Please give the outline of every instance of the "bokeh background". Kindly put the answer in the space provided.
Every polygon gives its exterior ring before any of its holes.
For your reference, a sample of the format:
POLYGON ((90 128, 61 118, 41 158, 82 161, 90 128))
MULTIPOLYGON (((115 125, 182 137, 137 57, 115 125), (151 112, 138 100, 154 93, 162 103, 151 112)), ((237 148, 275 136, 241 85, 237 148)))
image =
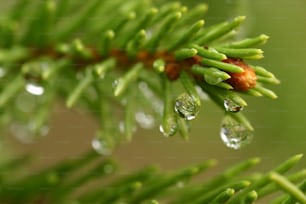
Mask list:
MULTIPOLYGON (((165 169, 171 169, 200 162, 210 158, 216 158, 222 166, 237 162, 249 157, 260 156, 264 160, 260 168, 266 169, 297 153, 306 153, 306 61, 306 0, 258 0, 254 1, 248 0, 209 0, 205 1, 185 0, 185 5, 194 6, 198 3, 207 2, 210 11, 204 16, 207 25, 225 20, 238 15, 246 15, 247 19, 244 24, 242 34, 250 37, 263 33, 270 36, 268 43, 261 47, 265 52, 265 59, 253 62, 270 70, 282 81, 280 85, 271 87, 278 95, 280 99, 274 100, 262 98, 245 97, 249 105, 244 111, 256 129, 254 141, 249 145, 240 150, 233 150, 226 147, 222 142, 219 136, 220 128, 220 122, 224 113, 210 101, 205 102, 198 117, 191 124, 190 141, 186 142, 179 137, 165 138, 159 132, 157 127, 151 130, 138 130, 132 142, 121 144, 115 151, 113 155, 125 169, 132 169, 151 164, 156 164, 165 169)), ((50 165, 61 159, 76 156, 90 148, 92 139, 98 124, 89 114, 82 110, 67 110, 59 100, 53 111, 50 124, 50 134, 41 140, 32 144, 21 144, 12 137, 7 137, 1 146, 11 153, 32 153, 37 156, 33 167, 40 168, 46 165, 50 165)), ((305 158, 300 165, 306 166, 305 158)), ((163 3, 160 0, 156 3, 163 3)))

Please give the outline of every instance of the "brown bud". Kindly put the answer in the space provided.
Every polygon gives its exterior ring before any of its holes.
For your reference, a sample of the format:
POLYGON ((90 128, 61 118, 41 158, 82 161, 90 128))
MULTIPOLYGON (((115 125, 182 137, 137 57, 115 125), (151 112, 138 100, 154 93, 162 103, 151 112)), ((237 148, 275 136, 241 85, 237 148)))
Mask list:
POLYGON ((179 74, 181 69, 180 65, 176 63, 169 63, 166 65, 165 72, 169 80, 175 80, 179 78, 179 74))
POLYGON ((230 79, 226 80, 227 83, 231 85, 234 89, 234 90, 241 91, 246 91, 251 88, 255 87, 256 85, 257 78, 254 70, 250 67, 245 62, 240 59, 236 59, 230 58, 223 61, 224 62, 236 65, 244 69, 244 71, 240 73, 228 73, 231 77, 230 79))

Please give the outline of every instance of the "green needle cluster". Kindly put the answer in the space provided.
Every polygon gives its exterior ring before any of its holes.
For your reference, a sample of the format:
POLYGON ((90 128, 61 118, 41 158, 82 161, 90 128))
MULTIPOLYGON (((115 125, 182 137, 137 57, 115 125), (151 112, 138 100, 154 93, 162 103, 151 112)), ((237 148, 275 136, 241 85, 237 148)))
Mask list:
POLYGON ((126 175, 108 179, 108 175, 114 175, 118 170, 116 163, 99 155, 110 155, 115 147, 123 140, 130 141, 137 127, 148 128, 158 126, 161 133, 167 137, 179 134, 187 141, 190 129, 189 122, 197 117, 201 106, 208 102, 201 99, 199 90, 205 92, 225 113, 220 133, 223 141, 229 147, 237 149, 250 142, 254 129, 243 113, 248 103, 242 98, 243 94, 259 97, 263 96, 273 99, 277 98, 276 94, 265 86, 269 84, 276 85, 281 82, 268 69, 256 65, 256 60, 263 59, 263 51, 257 47, 267 42, 269 37, 263 34, 238 40, 233 37, 245 19, 242 15, 228 21, 208 26, 203 18, 208 5, 202 4, 190 9, 176 2, 168 2, 157 8, 151 0, 114 0, 110 1, 94 0, 85 1, 62 0, 16 0, 11 6, 0 14, 0 128, 11 126, 12 132, 17 138, 26 143, 32 142, 47 134, 50 112, 55 100, 63 100, 68 108, 83 108, 98 120, 99 127, 92 139, 92 146, 94 150, 73 160, 67 160, 33 174, 24 173, 15 179, 17 170, 23 170, 29 163, 27 156, 0 164, 0 203, 148 203, 152 204, 165 203, 175 204, 184 203, 225 203, 230 204, 245 203, 255 203, 275 192, 281 192, 269 203, 306 203, 306 173, 305 169, 287 175, 286 173, 301 159, 302 155, 296 155, 268 172, 252 175, 242 174, 260 162, 260 158, 253 158, 232 166, 215 176, 204 181, 192 182, 195 176, 211 169, 216 165, 216 160, 209 160, 197 165, 171 172, 163 172, 154 167, 147 167, 126 175), (85 188, 90 181, 101 182, 93 188, 85 188))
MULTIPOLYGON (((199 87, 230 116, 249 131, 254 131, 250 123, 241 111, 248 105, 240 93, 256 96, 265 96, 271 98, 278 98, 272 90, 266 88, 264 84, 278 84, 279 80, 265 68, 253 65, 253 61, 263 58, 263 51, 257 47, 266 42, 269 36, 261 35, 236 41, 226 40, 226 36, 237 31, 245 19, 242 15, 228 21, 205 27, 205 22, 202 18, 208 7, 203 4, 190 9, 178 3, 166 3, 158 8, 151 1, 125 1, 121 0, 105 1, 94 0, 83 2, 49 0, 45 1, 33 0, 21 0, 16 2, 5 12, 0 15, 0 67, 1 71, 0 92, 1 125, 5 126, 16 123, 24 125, 29 134, 22 134, 22 140, 29 142, 39 138, 40 130, 48 125, 51 107, 54 101, 59 98, 65 100, 67 108, 84 108, 99 120, 100 127, 93 139, 93 148, 99 152, 109 152, 123 139, 130 141, 137 126, 152 126, 147 124, 153 119, 165 136, 171 136, 179 133, 184 139, 188 139, 189 121, 196 117, 201 106, 207 102, 201 101, 197 88, 199 87), (21 102, 25 98, 38 101, 34 110, 25 110, 21 102), (123 109, 123 115, 113 114, 117 108, 123 109), (119 132, 118 125, 120 120, 124 121, 119 132), (147 118, 137 118, 140 112, 147 118), (179 80, 182 86, 172 82, 179 80), (22 107, 14 107, 17 102, 22 107), (119 136, 123 133, 124 137, 119 136)), ((232 190, 224 191, 224 197, 232 190)), ((235 133, 231 129, 227 132, 235 133)))
POLYGON ((106 159, 92 151, 72 159, 63 161, 33 174, 26 173, 17 179, 13 176, 16 172, 24 169, 31 164, 28 157, 20 157, 0 165, 1 172, 8 172, 0 176, 0 203, 36 203, 39 197, 39 203, 117 203, 167 203, 171 204, 186 203, 222 203, 226 204, 237 203, 306 203, 305 188, 306 174, 304 169, 289 174, 285 174, 300 161, 302 155, 296 155, 283 162, 277 167, 267 172, 256 173, 254 169, 260 162, 260 158, 252 158, 229 167, 212 177, 205 178, 205 174, 210 171, 215 171, 216 160, 210 160, 185 168, 166 172, 151 166, 129 173, 123 172, 112 160, 106 159), (87 185, 94 180, 97 186, 87 185), (251 168, 253 174, 247 173, 251 168), (268 196, 277 192, 276 196, 268 196), (197 178, 201 173, 203 177, 197 178), (79 191, 80 187, 84 190, 79 191))

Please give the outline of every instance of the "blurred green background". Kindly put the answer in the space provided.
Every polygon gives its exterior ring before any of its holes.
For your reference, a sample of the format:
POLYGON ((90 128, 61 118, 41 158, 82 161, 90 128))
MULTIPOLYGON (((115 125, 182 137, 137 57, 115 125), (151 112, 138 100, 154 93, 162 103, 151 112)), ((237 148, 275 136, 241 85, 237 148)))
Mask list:
MULTIPOLYGON (((306 153, 306 82, 304 78, 306 74, 306 0, 258 0, 254 1, 232 0, 189 1, 185 0, 186 4, 190 6, 205 2, 209 5, 209 11, 204 17, 207 25, 225 20, 238 15, 246 15, 247 19, 243 27, 243 35, 251 37, 263 33, 269 35, 270 39, 267 44, 261 47, 265 52, 265 59, 251 63, 260 65, 272 71, 281 81, 280 85, 271 87, 278 95, 280 99, 274 100, 260 98, 246 97, 249 105, 244 111, 256 129, 254 141, 249 145, 240 150, 227 149, 219 137, 220 122, 224 113, 209 100, 204 103, 198 118, 191 123, 190 141, 186 142, 179 137, 166 138, 161 135, 156 127, 152 130, 138 130, 132 142, 123 144, 114 152, 114 156, 127 168, 135 168, 152 163, 159 165, 163 168, 173 168, 202 161, 211 158, 217 158, 221 164, 227 165, 241 160, 248 157, 259 156, 263 158, 264 162, 261 168, 265 169, 280 162, 296 153, 306 153)), ((81 110, 66 110, 60 101, 53 112, 51 124, 50 135, 37 143, 25 145, 19 143, 9 137, 7 143, 15 150, 21 152, 34 152, 37 156, 37 167, 53 163, 59 159, 75 156, 88 149, 97 125, 93 119, 81 110)), ((305 158, 301 164, 306 165, 305 158)))

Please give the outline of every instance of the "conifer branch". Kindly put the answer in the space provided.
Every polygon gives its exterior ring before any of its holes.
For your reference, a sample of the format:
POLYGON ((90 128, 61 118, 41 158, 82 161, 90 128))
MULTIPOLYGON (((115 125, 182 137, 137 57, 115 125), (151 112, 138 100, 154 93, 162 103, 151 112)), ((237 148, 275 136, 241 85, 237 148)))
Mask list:
MULTIPOLYGON (((207 6, 203 4, 189 10, 179 3, 166 3, 158 9, 149 1, 127 1, 119 0, 105 1, 95 0, 83 2, 47 0, 42 2, 37 0, 19 0, 5 13, 1 14, 0 25, 0 126, 6 126, 16 123, 22 123, 27 128, 15 133, 22 142, 33 142, 41 135, 46 134, 46 125, 53 102, 59 98, 65 101, 68 109, 81 107, 91 112, 99 122, 99 127, 92 141, 94 151, 72 161, 65 161, 33 175, 27 175, 14 181, 13 175, 4 176, 0 174, 0 203, 64 203, 68 202, 87 203, 148 203, 155 204, 165 200, 171 203, 252 203, 278 190, 283 190, 286 194, 276 198, 275 203, 283 202, 288 203, 305 202, 305 170, 298 171, 290 176, 283 175, 301 159, 301 155, 296 155, 269 172, 260 174, 256 178, 249 176, 242 180, 239 175, 259 163, 260 159, 254 158, 233 166, 205 182, 194 184, 188 181, 196 175, 213 167, 217 161, 210 160, 194 166, 169 173, 163 173, 154 168, 149 167, 122 177, 103 186, 80 194, 74 194, 78 189, 92 180, 97 180, 116 172, 117 166, 112 160, 102 159, 97 153, 109 156, 122 139, 114 109, 119 107, 124 109, 123 126, 124 139, 130 141, 137 123, 144 128, 152 128, 156 120, 163 135, 169 137, 179 132, 184 139, 188 139, 189 121, 197 117, 200 106, 207 102, 201 100, 198 88, 205 92, 225 113, 220 132, 221 138, 228 147, 239 149, 252 140, 254 128, 242 112, 248 105, 241 95, 245 94, 258 97, 263 96, 274 99, 278 96, 264 85, 269 84, 275 85, 280 83, 273 73, 262 67, 256 65, 255 60, 263 59, 263 51, 257 47, 265 43, 269 37, 263 34, 254 37, 237 40, 229 40, 228 36, 233 36, 245 19, 244 15, 208 27, 200 16, 206 12, 207 6), (16 101, 21 99, 35 101, 34 108, 30 110, 16 101), (77 171, 92 162, 96 162, 93 168, 80 175, 77 171), (182 83, 182 90, 173 82, 178 80, 182 83)), ((1 172, 5 170, 10 173, 27 164, 23 158, 19 158, 0 166, 1 172)))
POLYGON ((260 159, 255 157, 228 168, 219 174, 205 181, 193 182, 197 175, 203 174, 207 171, 212 171, 216 164, 216 160, 208 160, 202 163, 190 167, 169 172, 164 172, 154 167, 146 167, 135 172, 120 176, 112 180, 106 180, 107 177, 120 171, 114 161, 102 158, 95 152, 92 151, 72 160, 67 160, 33 174, 25 175, 16 181, 13 176, 14 172, 10 170, 22 169, 30 163, 22 157, 10 162, 0 165, 0 169, 7 172, 6 177, 1 177, 0 203, 61 203, 66 202, 89 203, 115 203, 119 202, 136 203, 156 203, 159 201, 173 204, 178 203, 254 203, 263 201, 260 199, 265 199, 265 203, 295 203, 296 201, 300 203, 305 203, 305 181, 306 177, 305 170, 296 172, 287 177, 284 173, 294 166, 301 159, 301 155, 294 156, 281 164, 276 168, 266 173, 257 173, 255 178, 251 175, 239 176, 259 163, 260 159), (80 193, 75 193, 81 187, 94 180, 102 183, 95 188, 87 188, 80 193), (267 196, 275 192, 282 192, 283 189, 285 192, 267 202, 267 196), (80 171, 87 166, 94 166, 90 169, 86 168, 81 175, 80 171))
MULTIPOLYGON (((248 104, 238 95, 242 93, 273 98, 277 97, 274 92, 264 87, 265 83, 278 84, 279 80, 271 73, 264 68, 249 64, 245 59, 259 59, 263 57, 263 51, 255 47, 266 42, 268 37, 264 35, 232 42, 217 41, 240 27, 246 17, 240 16, 228 22, 224 22, 205 28, 204 21, 196 16, 206 11, 207 7, 203 5, 187 11, 186 7, 176 3, 169 3, 157 9, 149 1, 129 2, 122 4, 122 0, 117 0, 109 2, 91 1, 84 7, 80 4, 75 4, 69 1, 65 3, 52 0, 44 2, 39 2, 34 6, 27 6, 28 1, 17 2, 12 8, 6 18, 2 19, 1 38, 0 62, 6 75, 1 77, 12 82, 0 92, 0 107, 6 110, 11 110, 10 105, 19 94, 23 92, 23 86, 30 94, 39 95, 42 99, 48 95, 59 96, 65 101, 68 108, 82 104, 83 109, 94 110, 94 116, 104 115, 95 113, 99 106, 100 100, 111 100, 126 109, 124 118, 126 139, 130 140, 135 125, 133 116, 137 110, 131 107, 129 101, 135 101, 136 94, 131 89, 141 92, 137 84, 144 83, 149 85, 146 91, 150 91, 156 97, 163 101, 163 111, 155 110, 159 114, 163 114, 160 129, 164 135, 173 135, 178 131, 184 138, 188 138, 188 129, 184 120, 190 120, 195 118, 201 103, 195 87, 198 86, 208 93, 211 99, 218 104, 227 112, 241 112, 248 104), (179 78, 182 82, 186 93, 176 96, 172 95, 171 89, 176 89, 171 83, 179 78), (31 17, 24 21, 20 18, 24 12, 31 13, 31 17), (119 15, 109 14, 112 8, 117 8, 119 15), (70 17, 72 10, 81 8, 81 12, 75 13, 70 17), (149 78, 157 78, 154 87, 149 78), (55 81, 63 81, 62 86, 58 85, 55 81), (190 26, 187 22, 195 21, 190 26), (19 26, 12 27, 13 23, 19 26), (104 22, 97 20, 102 18, 104 22)), ((236 126, 252 131, 252 127, 246 118, 240 113, 226 114, 236 121, 237 125, 226 126, 224 134, 227 137, 238 135, 236 126)), ((46 113, 51 109, 44 105, 44 117, 41 117, 38 127, 47 122, 46 113)), ((104 129, 105 125, 101 124, 101 129, 97 131, 99 135, 115 133, 104 129)), ((117 137, 106 141, 113 143, 103 145, 113 147, 120 142, 117 137)), ((93 140, 97 142, 97 138, 107 138, 99 136, 93 140)), ((156 109, 155 107, 144 107, 143 109, 151 108, 156 109)))

